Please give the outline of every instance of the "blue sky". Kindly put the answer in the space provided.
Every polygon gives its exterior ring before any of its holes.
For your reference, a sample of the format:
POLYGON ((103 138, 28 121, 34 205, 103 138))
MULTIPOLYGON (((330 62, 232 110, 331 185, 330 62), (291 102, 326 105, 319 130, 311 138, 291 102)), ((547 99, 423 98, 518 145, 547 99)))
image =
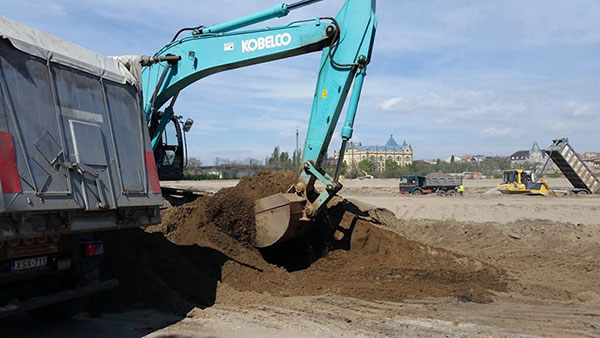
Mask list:
MULTIPOLYGON (((391 133, 401 143, 404 139, 413 146, 416 158, 444 158, 452 154, 494 154, 507 155, 519 149, 527 149, 535 139, 543 146, 548 146, 553 138, 568 137, 578 151, 600 151, 600 1, 591 0, 469 1, 451 0, 437 1, 381 0, 377 4, 379 24, 372 63, 369 69, 355 125, 354 141, 375 145, 383 145, 391 133)), ((189 137, 190 154, 210 165, 216 157, 235 159, 251 157, 263 160, 277 144, 284 150, 292 151, 295 146, 295 127, 300 127, 301 143, 308 122, 320 54, 316 53, 220 74, 202 80, 181 93, 175 111, 197 121, 189 137)), ((271 7, 279 2, 270 0, 244 1, 172 0, 168 1, 116 0, 59 1, 45 0, 0 0, 0 14, 107 55, 152 54, 166 44, 180 27, 213 24, 271 7)), ((269 21, 266 25, 279 25, 296 19, 335 15, 343 2, 339 0, 327 0, 291 13, 288 17, 269 21)), ((338 129, 329 153, 337 149, 340 143, 338 129)))

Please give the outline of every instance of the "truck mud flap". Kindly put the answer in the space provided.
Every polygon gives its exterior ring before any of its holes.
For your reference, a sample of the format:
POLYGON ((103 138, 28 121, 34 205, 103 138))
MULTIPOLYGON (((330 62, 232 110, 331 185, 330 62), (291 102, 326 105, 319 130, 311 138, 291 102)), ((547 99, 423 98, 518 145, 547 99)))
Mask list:
POLYGON ((58 303, 72 299, 87 296, 96 293, 114 288, 119 285, 119 281, 116 279, 112 279, 103 282, 74 289, 67 290, 49 295, 36 297, 17 303, 10 303, 0 307, 0 317, 5 317, 22 312, 31 310, 53 304, 58 303))

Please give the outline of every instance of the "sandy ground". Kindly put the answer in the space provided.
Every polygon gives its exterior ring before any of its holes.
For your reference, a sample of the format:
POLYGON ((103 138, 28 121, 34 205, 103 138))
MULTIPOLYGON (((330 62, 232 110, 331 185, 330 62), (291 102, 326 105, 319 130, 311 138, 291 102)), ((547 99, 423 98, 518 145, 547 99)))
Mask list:
MULTIPOLYGON (((507 196, 488 192, 500 183, 500 179, 465 180, 465 194, 464 198, 452 197, 424 196, 408 196, 398 193, 398 179, 354 179, 343 182, 344 187, 338 195, 390 210, 399 218, 407 220, 416 219, 450 220, 480 222, 511 222, 522 219, 539 219, 550 220, 558 222, 580 224, 600 224, 600 196, 568 196, 552 197, 530 196, 507 196)), ((222 188, 231 187, 237 184, 238 180, 226 180, 222 181, 210 181, 192 182, 188 181, 166 182, 163 184, 181 188, 191 188, 209 192, 215 192, 222 188)), ((548 179, 551 186, 556 189, 565 189, 569 188, 569 182, 565 179, 548 179)))
MULTIPOLYGON (((345 190, 353 190, 360 189, 377 191, 398 192, 398 179, 349 179, 342 182, 345 190)), ((209 180, 205 181, 165 181, 160 184, 164 186, 170 186, 182 188, 191 188, 211 192, 215 192, 223 188, 235 186, 240 180, 209 180)), ((484 192, 492 188, 495 188, 501 179, 482 179, 480 180, 464 180, 464 184, 468 192, 475 193, 484 192)), ((553 178, 547 179, 552 188, 566 188, 570 186, 569 182, 564 178, 553 178)))
MULTIPOLYGON (((49 326, 36 323, 24 316, 0 322, 0 336, 63 337, 80 336, 82 331, 92 337, 116 336, 133 337, 148 335, 152 337, 316 337, 460 336, 521 337, 600 337, 600 200, 597 196, 550 197, 502 196, 484 193, 497 185, 497 180, 466 181, 465 197, 404 196, 397 193, 397 180, 369 180, 347 180, 340 195, 392 211, 399 218, 389 224, 391 229, 412 239, 477 259, 509 271, 511 279, 508 292, 496 295, 493 303, 481 304, 451 298, 398 302, 370 302, 337 296, 325 295, 314 297, 278 297, 273 295, 222 289, 215 305, 209 308, 192 310, 185 318, 144 310, 138 310, 92 318, 84 314, 62 323, 49 326)), ((235 185, 236 181, 174 183, 180 186, 192 184, 199 189, 216 191, 222 187, 235 185)), ((568 181, 559 179, 549 181, 553 187, 568 187, 568 181)))

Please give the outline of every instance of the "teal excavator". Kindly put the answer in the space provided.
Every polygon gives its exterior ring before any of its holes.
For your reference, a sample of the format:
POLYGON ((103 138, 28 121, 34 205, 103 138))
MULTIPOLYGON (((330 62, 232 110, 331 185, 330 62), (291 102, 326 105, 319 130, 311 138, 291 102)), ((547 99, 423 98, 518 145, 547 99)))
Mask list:
POLYGON ((290 4, 281 4, 267 10, 217 25, 182 28, 173 39, 152 57, 141 56, 130 69, 135 74, 135 67, 143 87, 143 101, 146 118, 149 124, 154 152, 160 179, 182 179, 186 158, 185 134, 194 123, 190 118, 184 122, 174 111, 177 99, 181 91, 198 80, 215 73, 319 51, 322 55, 303 155, 302 169, 299 180, 288 192, 270 196, 256 201, 256 246, 264 247, 302 236, 311 228, 311 222, 342 187, 339 181, 340 170, 346 145, 352 136, 355 117, 367 67, 370 61, 377 24, 375 13, 376 0, 346 0, 336 17, 323 17, 293 22, 283 26, 241 29, 267 20, 286 16, 289 12, 322 0, 305 0, 290 4), (349 105, 341 132, 342 142, 335 174, 332 178, 324 172, 323 165, 329 145, 343 107, 351 90, 349 105), (321 193, 314 188, 317 180, 323 183, 326 188, 321 193), (166 134, 167 127, 172 131, 166 134))

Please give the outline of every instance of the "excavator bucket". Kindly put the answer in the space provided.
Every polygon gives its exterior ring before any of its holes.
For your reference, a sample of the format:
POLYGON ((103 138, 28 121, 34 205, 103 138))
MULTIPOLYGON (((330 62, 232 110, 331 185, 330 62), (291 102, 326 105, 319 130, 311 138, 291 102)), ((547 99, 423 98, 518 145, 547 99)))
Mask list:
POLYGON ((311 230, 310 221, 301 220, 303 213, 303 207, 306 200, 292 193, 280 193, 257 200, 255 204, 256 228, 256 236, 255 245, 260 248, 267 247, 274 244, 301 237, 311 230))

